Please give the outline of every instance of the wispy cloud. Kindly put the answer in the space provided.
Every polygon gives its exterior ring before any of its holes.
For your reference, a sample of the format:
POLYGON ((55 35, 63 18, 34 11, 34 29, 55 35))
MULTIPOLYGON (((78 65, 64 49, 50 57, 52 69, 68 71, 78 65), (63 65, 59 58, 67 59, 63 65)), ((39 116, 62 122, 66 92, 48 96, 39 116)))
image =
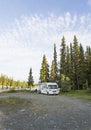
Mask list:
POLYGON ((68 43, 72 42, 74 34, 75 35, 77 35, 79 42, 80 42, 84 45, 82 46, 90 45, 91 39, 91 35, 90 37, 91 31, 91 15, 89 14, 85 16, 85 15, 82 16, 72 15, 68 12, 61 16, 56 16, 53 14, 52 14, 47 17, 36 15, 35 15, 28 17, 24 16, 19 19, 16 19, 12 25, 11 25, 0 33, 0 72, 5 73, 14 77, 17 79, 17 78, 22 79, 27 79, 29 68, 32 66, 35 79, 38 81, 39 71, 41 65, 42 55, 45 53, 47 56, 49 63, 51 62, 53 51, 53 47, 54 41, 57 45, 57 49, 59 54, 60 45, 62 36, 64 35, 66 38, 67 43, 68 43))

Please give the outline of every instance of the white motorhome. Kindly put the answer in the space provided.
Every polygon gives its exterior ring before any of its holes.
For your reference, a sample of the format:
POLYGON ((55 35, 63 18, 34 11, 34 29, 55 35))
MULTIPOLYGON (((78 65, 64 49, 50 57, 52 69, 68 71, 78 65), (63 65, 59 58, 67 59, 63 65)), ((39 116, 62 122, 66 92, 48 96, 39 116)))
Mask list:
POLYGON ((45 83, 39 83, 38 92, 38 93, 47 94, 59 94, 60 90, 58 87, 57 83, 47 82, 45 83))

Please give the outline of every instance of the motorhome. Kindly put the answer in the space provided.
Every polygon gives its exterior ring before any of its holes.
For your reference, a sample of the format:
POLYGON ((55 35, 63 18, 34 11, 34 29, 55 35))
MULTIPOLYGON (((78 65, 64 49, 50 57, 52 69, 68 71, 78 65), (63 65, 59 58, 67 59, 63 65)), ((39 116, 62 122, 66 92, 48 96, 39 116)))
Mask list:
POLYGON ((59 94, 60 90, 58 87, 57 83, 47 82, 45 83, 39 83, 38 92, 38 93, 47 94, 47 95, 52 94, 59 94))

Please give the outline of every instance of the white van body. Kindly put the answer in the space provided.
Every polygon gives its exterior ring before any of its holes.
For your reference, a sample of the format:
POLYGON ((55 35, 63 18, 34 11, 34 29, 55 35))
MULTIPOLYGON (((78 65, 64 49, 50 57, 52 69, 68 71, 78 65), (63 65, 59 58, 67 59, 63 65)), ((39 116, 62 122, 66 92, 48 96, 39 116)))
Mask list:
POLYGON ((45 83, 40 83, 38 89, 38 93, 47 94, 59 94, 60 90, 58 87, 57 83, 47 82, 45 83))

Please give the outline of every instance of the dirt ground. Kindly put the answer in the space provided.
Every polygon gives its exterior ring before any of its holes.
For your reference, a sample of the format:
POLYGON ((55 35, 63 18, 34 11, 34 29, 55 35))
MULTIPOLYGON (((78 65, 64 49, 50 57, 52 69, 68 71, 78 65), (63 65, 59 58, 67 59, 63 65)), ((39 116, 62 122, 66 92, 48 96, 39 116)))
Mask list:
POLYGON ((91 101, 78 99, 64 96, 54 95, 51 96, 47 95, 35 94, 21 92, 21 93, 8 93, 1 94, 0 92, 0 130, 91 130, 91 101))

